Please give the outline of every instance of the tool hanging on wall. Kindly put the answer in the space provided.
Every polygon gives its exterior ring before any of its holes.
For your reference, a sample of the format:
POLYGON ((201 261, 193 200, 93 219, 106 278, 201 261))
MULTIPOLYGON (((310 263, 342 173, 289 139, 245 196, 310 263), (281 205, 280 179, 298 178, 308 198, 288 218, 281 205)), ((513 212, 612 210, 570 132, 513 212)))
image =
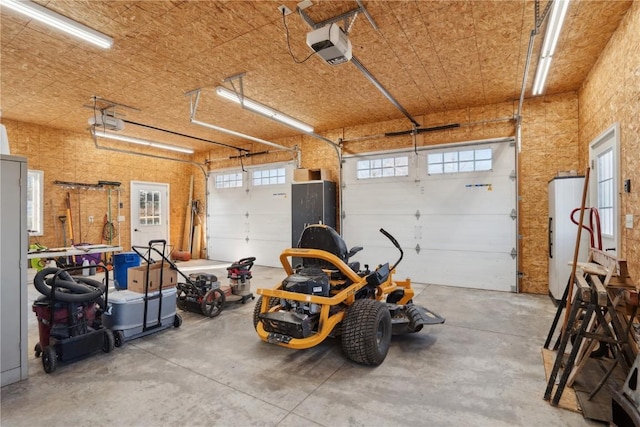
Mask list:
POLYGON ((67 217, 63 215, 64 216, 58 216, 58 219, 61 223, 61 231, 63 247, 67 247, 66 230, 66 221, 67 217))
MULTIPOLYGON (((71 203, 71 199, 70 194, 71 193, 67 192, 66 205, 66 212, 67 226, 69 241, 70 245, 73 246, 74 244, 73 225, 72 220, 71 203)), ((66 242, 65 245, 66 247, 66 242)))
POLYGON ((113 240, 117 234, 113 223, 111 207, 112 207, 112 199, 111 199, 113 187, 116 187, 118 192, 121 182, 111 181, 98 181, 98 185, 102 187, 107 187, 107 192, 108 206, 107 213, 105 214, 103 227, 102 234, 102 240, 108 242, 109 246, 113 244, 113 240))

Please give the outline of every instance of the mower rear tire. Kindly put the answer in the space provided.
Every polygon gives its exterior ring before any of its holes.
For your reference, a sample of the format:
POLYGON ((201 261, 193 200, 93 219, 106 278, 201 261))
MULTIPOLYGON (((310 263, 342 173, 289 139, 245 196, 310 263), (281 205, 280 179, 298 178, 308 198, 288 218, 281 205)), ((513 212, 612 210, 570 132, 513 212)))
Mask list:
POLYGON ((43 368, 46 373, 52 373, 56 370, 57 364, 57 354, 55 350, 54 346, 47 346, 43 349, 42 356, 42 362, 43 368))
POLYGON ((218 316, 224 308, 225 300, 225 294, 221 289, 217 288, 215 289, 211 289, 207 291, 203 298, 201 305, 201 310, 204 315, 211 318, 218 316))
POLYGON ((180 315, 176 313, 174 317, 173 327, 178 328, 182 325, 183 320, 181 316, 180 315))
POLYGON ((34 348, 35 356, 37 358, 39 358, 42 354, 42 348, 39 342, 37 343, 36 344, 34 348))
POLYGON ((115 338, 113 332, 109 329, 104 329, 104 335, 103 340, 102 351, 106 353, 109 353, 114 349, 115 345, 115 338))
POLYGON ((377 366, 382 363, 386 357, 389 349, 392 332, 391 316, 385 304, 376 300, 368 299, 361 299, 354 302, 348 309, 342 324, 342 348, 346 356, 353 361, 365 365, 377 366))
POLYGON ((187 309, 186 298, 186 293, 182 288, 181 284, 178 284, 177 289, 176 303, 177 307, 184 311, 185 310, 187 309))
MULTIPOLYGON (((254 329, 257 329, 257 327, 259 320, 259 316, 261 312, 262 302, 263 296, 259 296, 254 307, 253 320, 254 329)), ((268 297, 270 298, 268 308, 268 310, 278 305, 279 305, 280 302, 278 298, 268 297)))
POLYGON ((114 343, 115 347, 121 347, 124 343, 125 341, 124 332, 120 330, 117 330, 113 332, 114 338, 114 343))

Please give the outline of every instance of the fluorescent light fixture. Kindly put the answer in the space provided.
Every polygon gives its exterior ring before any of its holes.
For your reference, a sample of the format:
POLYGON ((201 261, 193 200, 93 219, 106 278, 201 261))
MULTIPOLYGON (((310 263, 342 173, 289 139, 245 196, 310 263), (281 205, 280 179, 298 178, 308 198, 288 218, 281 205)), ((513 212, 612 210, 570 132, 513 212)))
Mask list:
POLYGON ((194 150, 187 148, 180 147, 156 142, 144 139, 133 137, 131 137, 115 133, 109 132, 99 129, 92 129, 93 134, 97 137, 121 141, 141 145, 173 151, 189 154, 193 154, 194 150))
POLYGON ((553 5, 548 19, 547 27, 535 77, 532 93, 535 97, 543 92, 553 56, 558 42, 561 30, 569 4, 569 0, 553 0, 553 5))
POLYGON ((0 0, 0 6, 5 7, 14 11, 25 15, 40 22, 105 49, 111 48, 113 44, 113 39, 86 26, 28 0, 0 0))
POLYGON ((307 124, 287 115, 248 98, 243 96, 242 103, 239 96, 235 92, 221 86, 217 86, 216 91, 217 95, 242 105, 243 107, 266 117, 280 122, 289 126, 308 133, 312 133, 314 129, 311 125, 307 124))

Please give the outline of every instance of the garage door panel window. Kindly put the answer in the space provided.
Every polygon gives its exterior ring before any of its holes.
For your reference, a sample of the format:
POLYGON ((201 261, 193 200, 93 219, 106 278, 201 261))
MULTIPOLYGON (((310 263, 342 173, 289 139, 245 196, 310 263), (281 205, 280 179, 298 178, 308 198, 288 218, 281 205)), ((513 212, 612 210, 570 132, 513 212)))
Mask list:
POLYGON ((357 179, 368 179, 394 177, 405 177, 409 175, 408 156, 402 156, 398 157, 390 157, 365 160, 359 160, 357 164, 357 179))
POLYGON ((469 172, 490 171, 492 168, 492 161, 493 153, 491 148, 484 148, 482 149, 468 150, 450 151, 428 154, 427 161, 427 173, 430 175, 435 174, 464 173, 469 172))
POLYGON ((235 188, 242 187, 243 183, 242 177, 242 173, 241 172, 237 173, 233 173, 217 175, 215 178, 215 189, 231 188, 235 188))
POLYGON ((276 169, 260 170, 254 171, 252 177, 252 181, 254 186, 274 185, 279 184, 284 184, 286 181, 286 177, 285 168, 274 168, 276 169))

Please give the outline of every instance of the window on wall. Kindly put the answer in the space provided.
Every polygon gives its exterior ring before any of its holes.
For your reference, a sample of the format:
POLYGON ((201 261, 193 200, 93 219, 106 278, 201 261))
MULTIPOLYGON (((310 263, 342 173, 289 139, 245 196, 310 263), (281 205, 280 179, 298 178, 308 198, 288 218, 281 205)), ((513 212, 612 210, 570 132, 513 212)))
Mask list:
POLYGON ((219 189, 226 188, 233 188, 242 187, 242 172, 237 173, 223 174, 215 176, 215 188, 219 189))
POLYGON ((43 192, 44 172, 39 170, 28 170, 27 177, 27 225, 29 234, 35 236, 43 236, 43 192))
POLYGON ((613 149, 608 149, 597 156, 597 207, 601 223, 601 230, 602 234, 607 236, 612 237, 614 233, 614 173, 614 163, 613 165, 614 156, 613 149))
POLYGON ((156 191, 140 190, 139 197, 140 208, 139 211, 139 225, 160 225, 161 223, 160 191, 156 191))
POLYGON ((429 154, 427 159, 428 165, 427 170, 428 174, 464 173, 469 172, 488 171, 492 169, 492 148, 484 148, 486 149, 462 150, 455 150, 429 154))
POLYGON ((260 170, 254 171, 252 177, 252 181, 254 186, 259 186, 280 184, 284 184, 286 179, 285 168, 274 168, 276 169, 260 170))
POLYGON ((359 160, 357 164, 357 179, 370 179, 390 177, 408 176, 408 156, 401 156, 366 160, 359 160))

